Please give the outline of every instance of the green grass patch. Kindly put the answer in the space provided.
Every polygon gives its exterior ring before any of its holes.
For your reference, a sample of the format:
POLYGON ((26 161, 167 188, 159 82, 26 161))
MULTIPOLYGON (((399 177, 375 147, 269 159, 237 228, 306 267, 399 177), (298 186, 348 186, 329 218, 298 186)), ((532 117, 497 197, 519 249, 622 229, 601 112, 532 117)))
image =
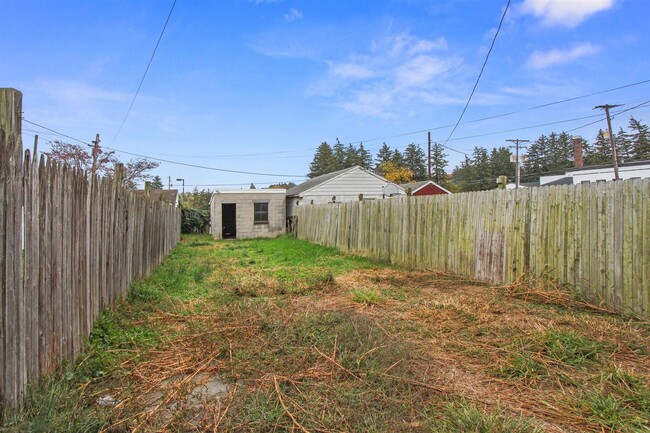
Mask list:
POLYGON ((442 419, 435 422, 436 431, 443 432, 465 432, 488 433, 543 433, 544 430, 534 425, 531 420, 527 420, 519 417, 514 417, 502 412, 498 406, 496 411, 491 413, 480 409, 474 404, 463 399, 447 405, 446 410, 442 419))
POLYGON ((382 292, 376 290, 370 289, 355 289, 350 291, 352 297, 352 301, 358 303, 369 305, 378 305, 383 303, 387 300, 385 296, 382 292))
POLYGON ((604 346, 600 343, 589 339, 581 335, 574 331, 567 331, 554 328, 550 328, 543 334, 541 343, 543 352, 549 357, 570 366, 582 368, 596 361, 599 354, 604 353, 604 346))

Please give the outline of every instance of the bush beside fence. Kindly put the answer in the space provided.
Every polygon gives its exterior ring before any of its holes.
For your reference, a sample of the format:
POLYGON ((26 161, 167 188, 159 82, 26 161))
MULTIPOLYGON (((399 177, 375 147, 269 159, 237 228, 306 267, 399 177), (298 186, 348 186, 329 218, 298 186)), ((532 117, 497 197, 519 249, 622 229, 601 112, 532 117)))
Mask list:
POLYGON ((512 190, 500 190, 425 197, 402 197, 383 200, 301 206, 297 208, 297 237, 358 254, 367 255, 416 268, 452 273, 497 284, 511 284, 523 276, 548 278, 579 290, 589 300, 624 312, 646 317, 650 316, 650 179, 512 190))
POLYGON ((0 89, 0 311, 2 315, 0 322, 0 403, 6 410, 21 406, 28 383, 51 371, 64 360, 73 360, 79 352, 101 310, 125 293, 133 280, 147 276, 180 239, 180 211, 168 203, 133 194, 120 185, 118 168, 115 180, 93 176, 41 157, 34 159, 28 150, 23 158, 20 130, 21 94, 13 89, 0 89))

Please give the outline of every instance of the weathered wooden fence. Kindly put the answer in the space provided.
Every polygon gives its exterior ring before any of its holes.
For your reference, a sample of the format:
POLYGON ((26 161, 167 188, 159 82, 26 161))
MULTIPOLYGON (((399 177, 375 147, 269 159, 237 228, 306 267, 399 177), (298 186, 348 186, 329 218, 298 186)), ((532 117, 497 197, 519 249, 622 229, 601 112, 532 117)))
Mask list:
POLYGON ((382 200, 297 207, 297 236, 321 244, 418 268, 453 273, 498 284, 512 283, 524 274, 531 277, 542 276, 578 289, 592 302, 603 302, 612 308, 645 317, 650 317, 650 178, 623 181, 525 189, 466 193, 443 196, 405 197, 382 200))
POLYGON ((21 139, 21 93, 12 89, 0 89, 0 314, 0 406, 9 409, 19 407, 23 399, 27 384, 42 375, 52 371, 62 360, 72 360, 79 352, 101 310, 126 292, 131 282, 149 274, 178 241, 180 236, 180 211, 169 204, 133 194, 111 179, 94 177, 44 158, 35 158, 27 150, 23 158, 21 139), (24 216, 24 234, 20 227, 24 216))

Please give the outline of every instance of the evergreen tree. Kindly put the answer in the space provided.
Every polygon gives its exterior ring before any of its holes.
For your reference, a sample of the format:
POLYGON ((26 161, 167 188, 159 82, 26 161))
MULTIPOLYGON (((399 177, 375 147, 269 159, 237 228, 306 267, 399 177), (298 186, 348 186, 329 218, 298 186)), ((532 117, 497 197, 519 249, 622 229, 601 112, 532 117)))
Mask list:
POLYGON ((479 146, 474 148, 473 155, 472 155, 474 171, 474 182, 475 188, 472 190, 484 190, 496 188, 496 180, 493 176, 490 161, 487 150, 484 148, 479 146))
POLYGON ((364 147, 363 143, 360 143, 358 151, 358 164, 365 168, 369 170, 372 168, 373 162, 372 156, 370 152, 364 147))
POLYGON ((535 181, 539 179, 540 174, 548 171, 546 161, 546 156, 548 145, 548 137, 545 135, 541 135, 538 139, 528 146, 523 163, 523 171, 522 176, 528 181, 535 181))
POLYGON ((377 167, 381 164, 387 162, 391 160, 392 152, 392 151, 388 145, 384 142, 382 146, 378 152, 377 156, 375 160, 375 166, 377 167))
POLYGON ((404 157, 401 152, 397 149, 395 149, 392 153, 389 161, 393 163, 395 166, 400 167, 404 167, 405 163, 404 157))
POLYGON ((464 160, 462 161, 460 165, 456 167, 452 173, 452 180, 455 185, 457 185, 460 191, 472 191, 474 186, 475 176, 475 171, 473 161, 466 155, 464 160))
POLYGON ((310 165, 310 171, 307 177, 312 178, 338 170, 332 148, 327 142, 323 142, 317 149, 313 160, 310 165))
POLYGON ((433 143, 431 150, 431 170, 432 180, 437 183, 444 186, 447 184, 447 179, 446 168, 448 163, 447 156, 444 152, 444 148, 438 143, 433 143))
POLYGON ((336 142, 332 148, 334 157, 335 165, 334 171, 340 170, 345 168, 346 156, 346 150, 343 144, 342 144, 337 137, 336 142))
MULTIPOLYGON (((496 188, 496 178, 493 174, 493 170, 491 165, 490 158, 486 149, 482 147, 475 147, 471 158, 467 156, 460 166, 455 169, 452 175, 454 183, 458 185, 461 191, 473 191, 493 189, 496 188)), ((499 159, 500 152, 497 152, 495 158, 499 159)))
POLYGON ((598 133, 592 150, 585 160, 585 165, 592 165, 607 164, 612 163, 612 152, 611 145, 609 139, 601 128, 598 133))
POLYGON ((256 189, 256 185, 255 187, 254 183, 251 183, 249 189, 254 190, 252 189, 256 189))
POLYGON ((153 189, 163 190, 163 185, 162 180, 160 176, 156 175, 156 177, 155 175, 150 183, 150 187, 153 189))
POLYGON ((358 165, 361 165, 360 161, 359 152, 357 148, 351 144, 349 144, 345 151, 344 159, 344 163, 341 169, 351 167, 358 165))
POLYGON ((546 154, 544 159, 545 161, 545 172, 559 172, 569 167, 573 166, 573 159, 572 155, 573 151, 572 141, 570 136, 564 132, 560 133, 559 135, 553 132, 548 137, 546 154))
POLYGON ((403 157, 405 167, 409 169, 413 174, 413 179, 417 181, 427 180, 427 170, 426 157, 425 153, 420 146, 413 143, 411 143, 405 149, 403 157))
POLYGON ((495 183, 498 176, 504 175, 510 177, 516 174, 516 167, 515 163, 511 162, 511 158, 512 154, 509 148, 505 147, 500 147, 496 148, 493 148, 490 154, 489 160, 491 177, 494 178, 495 183))
POLYGON ((631 140, 633 149, 632 154, 632 160, 650 160, 650 134, 648 126, 643 124, 638 120, 631 116, 629 123, 629 128, 631 131, 631 140))
POLYGON ((634 154, 633 142, 632 142, 630 134, 629 134, 620 127, 618 132, 615 137, 615 143, 617 155, 617 160, 620 162, 626 162, 633 158, 634 154))

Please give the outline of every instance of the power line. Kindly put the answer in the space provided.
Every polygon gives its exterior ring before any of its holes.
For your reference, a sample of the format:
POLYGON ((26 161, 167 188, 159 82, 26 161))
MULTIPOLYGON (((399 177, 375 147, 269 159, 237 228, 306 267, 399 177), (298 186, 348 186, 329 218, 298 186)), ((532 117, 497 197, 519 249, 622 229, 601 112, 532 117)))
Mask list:
POLYGON ((44 126, 28 120, 24 118, 22 118, 23 121, 30 124, 48 131, 52 132, 57 135, 60 136, 76 141, 83 144, 89 145, 89 143, 59 132, 44 126))
MULTIPOLYGON (((125 154, 144 158, 156 161, 177 165, 229 173, 254 175, 265 176, 269 176, 289 178, 305 178, 305 175, 290 175, 265 173, 242 171, 218 168, 185 163, 164 159, 126 151, 107 146, 103 146, 102 148, 125 154)), ((91 146, 91 144, 87 142, 59 132, 23 118, 23 121, 72 140, 91 146)))
POLYGON ((127 111, 116 134, 111 142, 111 146, 115 142, 123 127, 130 113, 148 72, 160 43, 170 19, 175 6, 177 0, 174 0, 164 25, 158 39, 142 77, 135 93, 127 111))
POLYGON ((510 4, 510 0, 508 0, 504 10, 500 21, 496 31, 489 49, 487 53, 479 74, 473 88, 465 105, 458 120, 447 138, 442 145, 444 147, 451 138, 456 130, 462 119, 469 105, 481 78, 488 61, 493 48, 501 28, 510 4))
MULTIPOLYGON (((537 109, 577 100, 614 91, 636 86, 643 84, 650 83, 650 79, 649 79, 623 85, 587 94, 564 99, 526 108, 521 110, 517 110, 486 117, 460 122, 460 124, 465 124, 481 122, 486 120, 490 120, 537 109)), ((411 135, 419 134, 425 132, 443 129, 452 127, 453 123, 448 125, 445 125, 412 131, 394 135, 354 141, 350 142, 350 143, 354 144, 401 137, 411 135)), ((305 149, 309 151, 313 149, 305 149)))
MULTIPOLYGON (((215 171, 266 176, 273 176, 289 178, 305 178, 305 175, 290 175, 250 172, 224 169, 179 162, 125 151, 107 146, 103 147, 107 149, 126 154, 172 164, 215 171)), ((452 141, 456 141, 461 140, 481 137, 536 128, 591 118, 598 117, 598 120, 589 123, 572 129, 567 130, 564 132, 571 132, 602 121, 603 117, 599 115, 590 115, 581 117, 535 125, 518 128, 463 137, 453 138, 452 141)), ((89 142, 73 137, 24 118, 22 120, 25 122, 52 133, 86 145, 91 145, 89 142)), ((613 113, 612 118, 629 111, 646 106, 650 104, 650 100, 648 100, 629 108, 613 113)), ((467 153, 452 149, 455 151, 467 156, 467 153)), ((424 143, 413 143, 420 146, 424 143)), ((448 149, 450 147, 442 146, 448 149)))

